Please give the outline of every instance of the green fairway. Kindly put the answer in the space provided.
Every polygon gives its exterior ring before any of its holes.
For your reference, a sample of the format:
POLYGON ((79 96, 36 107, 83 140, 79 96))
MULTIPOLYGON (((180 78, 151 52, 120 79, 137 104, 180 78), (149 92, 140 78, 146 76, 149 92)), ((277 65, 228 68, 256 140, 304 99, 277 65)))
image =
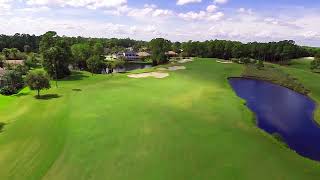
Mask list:
MULTIPOLYGON (((244 101, 237 97, 229 85, 227 78, 231 76, 240 76, 244 66, 236 64, 221 64, 212 59, 199 59, 183 65, 188 69, 171 72, 169 77, 162 79, 149 78, 143 79, 130 79, 124 74, 111 76, 101 75, 92 76, 88 73, 76 73, 68 79, 59 82, 59 87, 41 93, 48 94, 46 99, 38 100, 34 98, 35 92, 24 90, 20 95, 11 97, 0 96, 0 121, 8 123, 0 136, 0 180, 64 180, 113 179, 159 180, 214 179, 269 180, 274 179, 303 180, 320 180, 320 163, 301 157, 255 126, 253 115, 244 104, 244 101)), ((312 92, 312 97, 320 103, 320 92, 319 75, 294 67, 282 68, 303 82, 312 92)), ((317 116, 320 121, 319 110, 317 116)))

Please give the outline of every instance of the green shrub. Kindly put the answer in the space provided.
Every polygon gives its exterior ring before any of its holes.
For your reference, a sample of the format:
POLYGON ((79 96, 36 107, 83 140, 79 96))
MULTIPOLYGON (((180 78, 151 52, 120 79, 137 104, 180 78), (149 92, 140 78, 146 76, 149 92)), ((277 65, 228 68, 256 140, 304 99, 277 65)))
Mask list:
POLYGON ((1 94, 6 95, 11 95, 17 93, 24 85, 24 83, 23 78, 21 73, 16 70, 8 70, 3 76, 2 78, 4 86, 0 91, 1 94))
POLYGON ((1 122, 0 123, 0 131, 1 133, 5 125, 5 123, 1 122))
POLYGON ((11 86, 5 86, 0 89, 0 94, 5 95, 7 96, 12 95, 17 93, 17 89, 11 86))

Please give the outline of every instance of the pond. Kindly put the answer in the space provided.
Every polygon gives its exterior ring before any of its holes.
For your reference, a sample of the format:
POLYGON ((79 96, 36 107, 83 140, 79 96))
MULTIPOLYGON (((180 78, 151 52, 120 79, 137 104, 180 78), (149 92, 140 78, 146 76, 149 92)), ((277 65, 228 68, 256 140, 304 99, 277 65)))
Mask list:
POLYGON ((247 102, 247 106, 256 114, 258 127, 271 134, 279 134, 281 138, 288 146, 299 154, 312 160, 320 161, 320 143, 318 142, 320 139, 320 127, 314 120, 314 113, 316 105, 309 97, 302 95, 291 90, 280 86, 263 81, 238 78, 231 78, 229 81, 236 94, 247 102))
POLYGON ((112 72, 118 73, 122 73, 135 70, 140 69, 151 68, 152 66, 151 64, 139 63, 128 63, 124 64, 122 67, 118 67, 112 72))

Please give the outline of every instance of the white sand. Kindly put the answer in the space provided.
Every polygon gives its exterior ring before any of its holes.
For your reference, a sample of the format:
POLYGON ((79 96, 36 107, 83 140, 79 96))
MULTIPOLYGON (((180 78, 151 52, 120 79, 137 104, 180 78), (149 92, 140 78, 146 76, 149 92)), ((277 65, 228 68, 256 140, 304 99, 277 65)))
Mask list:
POLYGON ((234 62, 228 61, 221 61, 217 60, 218 63, 227 64, 232 64, 234 62))
POLYGON ((175 71, 180 70, 184 70, 187 68, 184 66, 170 66, 172 67, 164 68, 159 68, 156 70, 161 71, 175 71))
POLYGON ((312 57, 307 57, 306 59, 310 60, 314 60, 316 58, 312 57))
POLYGON ((159 68, 156 70, 162 71, 166 71, 168 69, 164 68, 159 68))
POLYGON ((150 73, 133 74, 127 76, 129 77, 132 78, 143 78, 152 77, 160 79, 163 78, 168 77, 169 75, 168 73, 156 72, 152 72, 150 73))
POLYGON ((177 62, 179 63, 183 63, 192 62, 193 61, 192 57, 191 59, 184 59, 177 62))
POLYGON ((171 66, 173 67, 168 67, 168 70, 171 71, 184 70, 187 68, 184 66, 171 66))

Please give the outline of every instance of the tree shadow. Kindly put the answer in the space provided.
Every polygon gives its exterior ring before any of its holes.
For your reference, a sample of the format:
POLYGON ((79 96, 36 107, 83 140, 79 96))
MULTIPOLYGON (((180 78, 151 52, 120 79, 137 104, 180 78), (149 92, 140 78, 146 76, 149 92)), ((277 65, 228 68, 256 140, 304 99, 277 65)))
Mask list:
POLYGON ((0 122, 0 133, 3 132, 4 127, 6 124, 7 123, 0 122))
POLYGON ((81 89, 72 89, 72 91, 77 92, 81 92, 83 90, 81 89))
POLYGON ((61 97, 63 97, 57 94, 45 94, 47 95, 35 96, 36 99, 41 100, 47 100, 56 99, 61 97))
POLYGON ((63 79, 60 80, 62 81, 75 81, 82 80, 89 77, 89 76, 86 75, 82 72, 76 71, 78 72, 72 72, 72 74, 70 76, 63 79))
POLYGON ((29 93, 20 93, 13 96, 17 97, 21 97, 29 95, 31 93, 27 92, 29 93))

